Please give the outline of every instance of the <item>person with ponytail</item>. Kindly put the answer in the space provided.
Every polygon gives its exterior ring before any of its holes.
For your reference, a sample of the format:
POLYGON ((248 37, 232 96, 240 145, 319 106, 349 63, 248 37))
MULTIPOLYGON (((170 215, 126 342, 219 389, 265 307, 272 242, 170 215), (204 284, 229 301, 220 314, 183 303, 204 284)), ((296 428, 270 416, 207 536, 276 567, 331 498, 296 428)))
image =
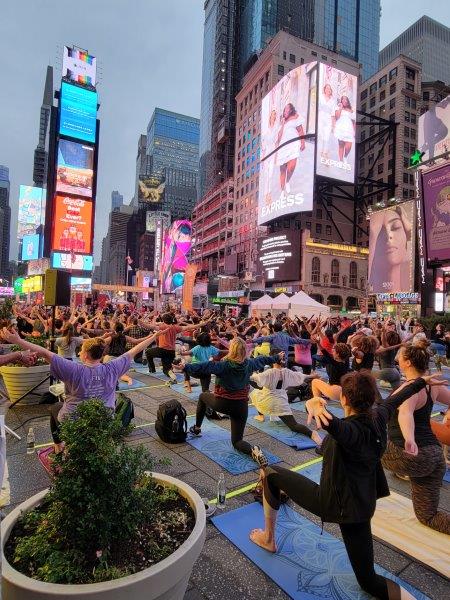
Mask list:
POLYGON ((73 360, 75 356, 76 350, 82 345, 83 341, 83 337, 79 337, 75 336, 74 325, 68 322, 64 328, 61 336, 56 338, 55 343, 55 347, 57 350, 58 355, 63 357, 69 360, 73 360))
MULTIPOLYGON (((433 431, 430 419, 434 401, 450 406, 450 392, 447 386, 433 388, 427 387, 409 397, 395 412, 389 422, 387 448, 382 460, 383 466, 403 478, 409 478, 413 505, 416 516, 421 523, 442 533, 450 534, 450 515, 438 510, 441 487, 446 468, 441 444, 433 431)), ((405 384, 397 389, 400 393, 409 382, 421 377, 428 371, 430 355, 428 351, 428 341, 424 340, 401 348, 398 358, 400 369, 406 379, 405 384)), ((447 420, 450 415, 450 408, 446 414, 447 420)))

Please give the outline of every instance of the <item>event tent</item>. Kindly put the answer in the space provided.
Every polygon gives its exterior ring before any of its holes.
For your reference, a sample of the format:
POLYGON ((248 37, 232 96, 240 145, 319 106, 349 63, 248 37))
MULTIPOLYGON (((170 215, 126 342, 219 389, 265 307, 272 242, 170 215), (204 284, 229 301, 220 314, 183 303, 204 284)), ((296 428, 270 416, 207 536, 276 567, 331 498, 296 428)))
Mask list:
POLYGON ((330 315, 330 307, 326 306, 315 300, 302 291, 300 291, 290 298, 290 306, 289 315, 291 318, 295 316, 305 316, 309 318, 313 315, 319 316, 319 314, 326 315, 330 315))
POLYGON ((267 294, 266 294, 251 303, 251 312, 254 313, 262 311, 267 311, 267 312, 271 310, 272 304, 273 299, 267 294))
POLYGON ((286 311, 289 309, 290 303, 290 299, 286 294, 282 293, 276 297, 272 299, 272 310, 277 311, 286 311))

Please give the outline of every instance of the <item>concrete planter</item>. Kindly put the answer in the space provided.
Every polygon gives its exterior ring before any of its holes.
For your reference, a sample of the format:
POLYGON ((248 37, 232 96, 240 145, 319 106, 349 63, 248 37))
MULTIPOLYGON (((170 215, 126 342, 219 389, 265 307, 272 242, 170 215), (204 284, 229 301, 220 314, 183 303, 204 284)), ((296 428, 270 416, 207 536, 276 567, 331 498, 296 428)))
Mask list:
POLYGON ((32 579, 16 571, 7 561, 4 555, 4 547, 13 527, 21 513, 29 511, 38 505, 46 494, 47 490, 37 494, 21 504, 4 519, 1 526, 2 560, 2 600, 63 600, 67 599, 94 600, 183 600, 193 566, 200 554, 204 544, 206 529, 206 518, 204 505, 199 495, 190 486, 179 480, 166 475, 154 474, 155 480, 162 484, 176 487, 179 493, 186 498, 194 511, 196 518, 195 526, 188 538, 173 554, 151 567, 133 575, 102 583, 73 585, 51 584, 32 579))
MULTIPOLYGON (((10 401, 15 401, 42 381, 50 373, 50 365, 41 365, 28 367, 20 366, 4 366, 0 367, 0 375, 2 375, 3 379, 10 401)), ((49 391, 49 380, 34 390, 33 394, 41 395, 49 391)))

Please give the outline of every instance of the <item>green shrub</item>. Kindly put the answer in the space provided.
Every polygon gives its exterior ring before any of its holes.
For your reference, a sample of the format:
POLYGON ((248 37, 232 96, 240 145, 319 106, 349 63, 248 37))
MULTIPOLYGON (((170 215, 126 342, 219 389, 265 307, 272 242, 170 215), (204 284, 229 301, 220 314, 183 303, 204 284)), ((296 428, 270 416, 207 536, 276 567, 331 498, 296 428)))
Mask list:
POLYGON ((419 321, 424 327, 427 334, 431 334, 437 324, 441 324, 444 325, 445 330, 450 330, 450 315, 438 316, 440 315, 435 315, 428 317, 420 318, 419 321))

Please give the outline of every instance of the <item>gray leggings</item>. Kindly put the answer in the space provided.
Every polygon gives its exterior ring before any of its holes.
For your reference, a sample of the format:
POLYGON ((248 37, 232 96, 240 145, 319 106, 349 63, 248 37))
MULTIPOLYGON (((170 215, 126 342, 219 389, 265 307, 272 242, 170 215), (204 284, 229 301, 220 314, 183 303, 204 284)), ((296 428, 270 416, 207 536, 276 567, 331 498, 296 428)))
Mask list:
POLYGON ((401 381, 401 377, 399 372, 397 368, 392 367, 390 368, 385 368, 378 371, 373 371, 372 373, 376 379, 385 381, 390 383, 393 390, 397 389, 400 385, 401 381))

